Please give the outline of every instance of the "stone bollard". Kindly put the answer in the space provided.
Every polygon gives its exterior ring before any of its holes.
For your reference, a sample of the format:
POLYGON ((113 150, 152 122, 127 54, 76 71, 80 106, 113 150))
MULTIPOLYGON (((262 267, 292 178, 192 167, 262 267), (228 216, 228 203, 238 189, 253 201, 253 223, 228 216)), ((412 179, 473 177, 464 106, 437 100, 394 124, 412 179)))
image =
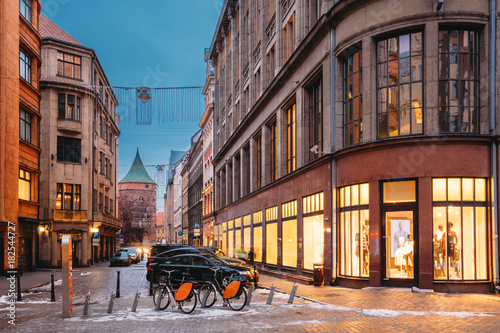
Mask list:
POLYGON ((86 295, 84 307, 83 315, 88 315, 89 305, 89 304, 91 300, 90 296, 90 292, 89 291, 87 295, 86 295))
POLYGON ((293 302, 296 292, 298 285, 297 283, 294 283, 288 302, 289 304, 293 304, 293 302))
POLYGON ((272 285, 269 296, 268 295, 267 305, 271 305, 272 303, 272 301, 274 294, 276 286, 277 285, 273 284, 272 285))
POLYGON ((136 312, 138 304, 138 303, 140 296, 140 291, 137 290, 134 300, 134 302, 132 308, 132 312, 136 312))
POLYGON ((248 306, 250 305, 254 289, 251 285, 248 291, 247 299, 246 304, 248 306))
POLYGON ((111 314, 113 309, 114 304, 114 300, 116 297, 114 292, 112 292, 109 303, 108 308, 108 312, 106 313, 111 314))

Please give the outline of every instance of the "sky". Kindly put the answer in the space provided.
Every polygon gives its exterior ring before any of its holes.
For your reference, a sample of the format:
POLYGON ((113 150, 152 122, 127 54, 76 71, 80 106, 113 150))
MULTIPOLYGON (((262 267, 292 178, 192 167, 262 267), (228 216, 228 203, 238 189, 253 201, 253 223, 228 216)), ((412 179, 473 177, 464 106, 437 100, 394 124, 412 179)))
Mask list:
MULTIPOLYGON (((82 44, 95 50, 101 64, 112 86, 123 87, 132 87, 147 86, 152 88, 204 86, 205 82, 206 64, 204 60, 204 50, 210 46, 224 0, 46 0, 42 0, 42 13, 82 44)), ((133 122, 122 120, 119 125, 120 131, 118 161, 119 181, 126 175, 135 157, 138 147, 143 162, 151 177, 160 184, 165 184, 165 172, 156 172, 156 165, 168 165, 171 150, 186 151, 189 147, 191 138, 199 128, 199 121, 159 122, 154 116, 152 125, 138 125, 133 122)), ((158 210, 163 211, 162 193, 159 193, 158 210)), ((160 186, 160 191, 164 191, 164 186, 160 186)), ((201 107, 200 118, 203 112, 201 107)))

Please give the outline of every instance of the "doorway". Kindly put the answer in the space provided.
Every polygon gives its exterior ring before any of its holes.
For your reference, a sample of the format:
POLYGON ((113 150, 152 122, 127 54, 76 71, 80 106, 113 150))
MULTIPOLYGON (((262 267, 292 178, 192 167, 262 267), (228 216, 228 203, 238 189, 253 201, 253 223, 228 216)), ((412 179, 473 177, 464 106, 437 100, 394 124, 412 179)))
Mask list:
POLYGON ((406 287, 416 286, 418 282, 418 213, 416 197, 416 180, 407 181, 385 182, 382 188, 383 192, 382 217, 382 256, 383 284, 387 286, 406 287))

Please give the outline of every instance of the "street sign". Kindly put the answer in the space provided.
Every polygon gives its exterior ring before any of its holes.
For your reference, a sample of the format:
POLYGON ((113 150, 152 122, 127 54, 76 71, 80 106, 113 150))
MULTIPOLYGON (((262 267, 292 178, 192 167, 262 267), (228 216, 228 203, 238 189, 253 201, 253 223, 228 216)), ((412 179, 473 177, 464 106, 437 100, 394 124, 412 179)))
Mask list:
POLYGON ((178 231, 178 236, 182 236, 182 231, 178 231))
POLYGON ((194 229, 200 229, 200 223, 199 222, 195 222, 194 225, 194 229))
POLYGON ((95 246, 99 246, 99 239, 93 238, 92 241, 92 245, 95 246))
POLYGON ((95 239, 99 239, 100 237, 100 233, 98 232, 93 232, 92 234, 92 238, 95 239))

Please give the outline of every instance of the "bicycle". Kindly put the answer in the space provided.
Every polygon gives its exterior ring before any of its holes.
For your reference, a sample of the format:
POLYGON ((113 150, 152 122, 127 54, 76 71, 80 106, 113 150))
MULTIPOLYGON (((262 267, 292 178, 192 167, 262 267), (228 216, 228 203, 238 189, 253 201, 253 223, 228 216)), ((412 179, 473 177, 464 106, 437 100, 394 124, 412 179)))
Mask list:
POLYGON ((197 299, 195 289, 197 288, 197 284, 193 282, 184 282, 184 279, 190 275, 184 272, 179 288, 175 290, 172 284, 172 280, 171 273, 176 272, 175 270, 170 271, 162 270, 164 274, 159 279, 159 285, 154 289, 153 296, 153 302, 156 310, 165 310, 169 305, 171 301, 170 295, 174 296, 174 301, 178 304, 180 309, 185 313, 188 314, 194 311, 197 303, 197 299), (175 297, 174 294, 174 289, 175 291, 175 297))
POLYGON ((247 293, 245 287, 248 281, 241 279, 243 278, 238 272, 236 279, 232 278, 235 274, 221 278, 222 286, 217 279, 217 273, 222 270, 219 268, 215 269, 211 268, 214 272, 214 277, 213 281, 199 281, 200 286, 198 293, 199 300, 203 307, 209 307, 213 306, 217 298, 217 291, 232 310, 239 311, 243 309, 246 304, 247 298, 247 293))

